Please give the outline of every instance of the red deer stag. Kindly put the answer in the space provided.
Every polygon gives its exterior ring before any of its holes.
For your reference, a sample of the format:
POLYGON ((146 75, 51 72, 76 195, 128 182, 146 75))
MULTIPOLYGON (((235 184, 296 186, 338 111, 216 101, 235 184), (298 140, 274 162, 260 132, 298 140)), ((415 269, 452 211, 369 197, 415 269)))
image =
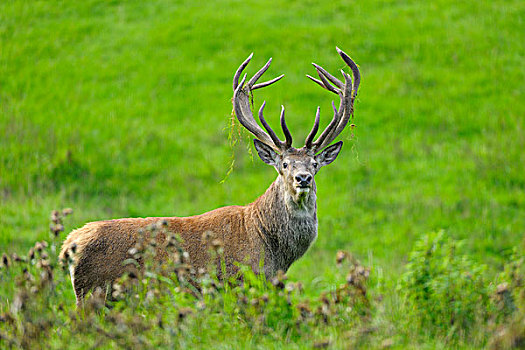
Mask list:
POLYGON ((123 261, 130 256, 128 251, 135 245, 141 230, 150 224, 164 220, 167 232, 179 234, 182 239, 182 247, 188 252, 190 262, 194 268, 206 267, 209 262, 209 251, 203 237, 203 233, 210 232, 223 242, 223 256, 227 274, 232 276, 237 270, 235 262, 248 263, 257 274, 261 266, 266 277, 273 276, 279 270, 286 272, 293 262, 300 258, 316 238, 318 229, 315 176, 320 168, 334 161, 342 148, 342 141, 329 145, 343 130, 353 115, 354 102, 360 81, 360 74, 357 66, 347 54, 337 48, 339 54, 352 71, 353 79, 342 70, 344 83, 314 63, 319 79, 307 76, 325 89, 338 95, 340 99, 339 109, 332 103, 334 114, 330 123, 314 142, 314 138, 319 128, 320 110, 318 106, 313 128, 306 138, 304 147, 297 149, 292 146, 292 137, 286 125, 282 106, 280 121, 286 140, 281 141, 263 118, 264 102, 259 111, 259 119, 266 132, 261 128, 255 120, 250 107, 250 95, 254 90, 268 86, 281 79, 283 75, 263 83, 256 83, 270 66, 271 59, 246 83, 246 74, 239 83, 241 74, 252 58, 253 53, 240 65, 233 78, 233 105, 235 114, 239 122, 257 138, 253 142, 262 161, 274 167, 278 173, 277 177, 264 194, 249 205, 222 207, 200 215, 187 217, 151 218, 129 218, 92 222, 70 233, 62 246, 60 257, 63 261, 69 255, 72 259, 70 266, 71 279, 79 306, 86 292, 96 287, 104 288, 106 284, 114 280, 124 273, 123 261))

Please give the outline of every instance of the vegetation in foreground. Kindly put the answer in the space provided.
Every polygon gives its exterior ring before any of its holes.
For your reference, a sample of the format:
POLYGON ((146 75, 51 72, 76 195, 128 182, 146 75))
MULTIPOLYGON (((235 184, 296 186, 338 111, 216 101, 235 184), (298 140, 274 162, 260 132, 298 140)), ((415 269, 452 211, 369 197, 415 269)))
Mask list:
MULTIPOLYGON (((233 347, 278 347, 284 342, 289 348, 362 347, 404 347, 407 339, 429 341, 424 337, 439 338, 445 346, 490 346, 496 350, 525 346, 525 264, 523 254, 516 251, 512 259, 498 276, 490 276, 484 266, 477 266, 461 250, 461 243, 448 238, 443 231, 426 235, 416 243, 398 287, 400 298, 397 304, 385 305, 378 277, 348 253, 339 250, 336 257, 337 284, 330 286, 315 297, 304 296, 302 283, 289 281, 282 272, 268 281, 252 272, 249 267, 242 266, 237 276, 226 281, 217 277, 221 264, 196 271, 188 262, 177 235, 167 235, 163 221, 150 225, 124 262, 128 272, 105 290, 97 289, 85 300, 81 308, 76 309, 72 300, 64 299, 68 288, 67 267, 74 259, 76 247, 71 247, 63 262, 57 260, 57 244, 64 229, 62 219, 72 211, 52 212, 51 240, 36 242, 27 254, 2 254, 0 279, 2 283, 0 305, 0 346, 14 348, 82 348, 111 347, 140 348, 207 347, 222 341, 233 347), (158 248, 168 252, 168 260, 156 259, 158 248), (392 310, 386 311, 385 307, 394 307, 399 319, 384 319, 392 316, 392 310), (370 283, 377 285, 375 289, 369 290, 370 283)), ((213 239, 211 253, 220 261, 223 242, 213 239)))

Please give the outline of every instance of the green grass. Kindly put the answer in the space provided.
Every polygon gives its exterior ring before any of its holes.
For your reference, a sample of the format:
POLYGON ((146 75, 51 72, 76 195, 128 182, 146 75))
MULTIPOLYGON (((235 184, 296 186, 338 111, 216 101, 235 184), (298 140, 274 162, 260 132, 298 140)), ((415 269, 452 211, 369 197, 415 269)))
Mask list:
MULTIPOLYGON (((256 103, 268 100, 266 114, 272 126, 277 124, 280 103, 287 107, 287 121, 299 147, 313 123, 316 105, 321 105, 324 124, 330 119, 330 95, 304 77, 313 72, 312 60, 335 73, 343 65, 334 48, 339 45, 360 65, 363 80, 356 105, 355 137, 345 130, 343 150, 337 161, 318 174, 319 238, 307 254, 290 268, 289 279, 304 281, 306 292, 313 295, 336 279, 333 269, 335 251, 347 249, 385 278, 383 283, 393 289, 415 240, 424 233, 444 229, 454 238, 465 239, 468 252, 478 262, 497 272, 525 233, 525 139, 524 68, 525 44, 523 40, 525 7, 523 1, 438 2, 401 1, 280 1, 276 2, 200 1, 91 1, 58 3, 49 1, 5 1, 0 3, 0 251, 25 251, 38 239, 46 239, 49 213, 54 208, 74 207, 73 226, 78 227, 89 221, 132 216, 183 216, 201 213, 225 205, 250 203, 275 179, 275 171, 250 155, 245 144, 229 148, 228 131, 231 108, 231 79, 236 68, 251 51, 256 52, 248 71, 253 72, 271 56, 275 59, 268 75, 287 74, 284 80, 255 94, 256 103), (227 176, 233 154, 235 170, 227 176)), ((394 291, 388 298, 396 303, 394 291)))

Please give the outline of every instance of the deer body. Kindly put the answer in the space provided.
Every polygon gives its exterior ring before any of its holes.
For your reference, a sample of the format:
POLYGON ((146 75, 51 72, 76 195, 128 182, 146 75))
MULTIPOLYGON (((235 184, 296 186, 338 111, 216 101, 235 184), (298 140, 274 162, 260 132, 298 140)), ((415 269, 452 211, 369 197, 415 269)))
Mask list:
MULTIPOLYGON (((259 112, 259 119, 268 133, 264 132, 255 121, 250 109, 248 96, 253 90, 270 85, 279 80, 282 76, 265 83, 254 84, 268 68, 271 60, 245 84, 245 76, 239 84, 239 76, 250 60, 251 56, 240 66, 234 77, 234 110, 239 122, 257 137, 254 141, 259 158, 276 169, 278 176, 262 196, 249 205, 223 207, 200 215, 187 217, 149 218, 131 218, 92 222, 70 233, 61 248, 60 257, 64 262, 66 256, 71 256, 70 273, 77 300, 77 305, 81 305, 84 296, 88 291, 98 287, 104 288, 106 284, 121 276, 125 270, 123 263, 129 256, 129 251, 138 241, 141 229, 162 219, 167 225, 166 230, 168 234, 178 234, 182 239, 182 247, 189 255, 189 261, 194 269, 207 267, 210 261, 208 241, 203 236, 210 235, 222 242, 225 271, 228 276, 235 274, 238 262, 250 265, 256 273, 263 273, 269 278, 281 270, 286 272, 293 262, 302 257, 317 236, 317 212, 315 175, 321 167, 334 161, 342 147, 342 140, 326 148, 343 129, 353 112, 353 103, 359 82, 359 72, 354 62, 343 52, 338 50, 341 56, 352 69, 354 76, 354 84, 344 72, 344 84, 315 64, 321 80, 310 78, 326 89, 339 95, 341 99, 339 110, 334 107, 334 116, 330 124, 314 143, 313 139, 319 127, 319 107, 312 132, 308 136, 304 147, 298 149, 291 147, 292 139, 284 120, 284 106, 281 113, 281 124, 287 141, 280 141, 263 118, 264 102, 259 112)), ((161 249, 158 253, 158 259, 166 258, 161 249)))
POLYGON ((263 272, 268 278, 280 270, 287 271, 291 264, 303 255, 317 236, 317 221, 315 201, 315 193, 310 194, 308 207, 302 208, 287 205, 281 190, 282 178, 278 177, 261 197, 247 206, 227 206, 200 215, 188 217, 129 218, 92 222, 72 232, 65 241, 61 253, 62 260, 67 249, 74 243, 77 251, 74 257, 74 264, 71 275, 76 294, 82 298, 85 291, 98 287, 104 288, 107 282, 118 278, 124 271, 123 261, 130 256, 128 252, 136 244, 140 229, 161 220, 167 220, 167 232, 179 234, 182 239, 182 246, 189 255, 191 265, 195 268, 206 267, 209 262, 207 243, 203 239, 203 235, 208 232, 223 243, 226 272, 230 275, 236 272, 235 262, 248 263, 255 272, 263 272), (264 263, 264 271, 259 271, 261 257, 264 263))

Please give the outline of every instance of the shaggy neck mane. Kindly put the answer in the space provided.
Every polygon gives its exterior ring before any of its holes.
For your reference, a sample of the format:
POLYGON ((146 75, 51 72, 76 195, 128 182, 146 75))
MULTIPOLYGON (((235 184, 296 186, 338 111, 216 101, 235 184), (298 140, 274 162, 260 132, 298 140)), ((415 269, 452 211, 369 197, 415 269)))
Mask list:
POLYGON ((250 205, 253 209, 254 217, 254 225, 260 238, 265 244, 265 262, 273 262, 267 267, 274 271, 281 270, 286 271, 292 263, 304 254, 317 235, 316 192, 315 184, 305 198, 299 203, 295 202, 285 189, 285 184, 282 177, 278 176, 263 195, 250 205))

